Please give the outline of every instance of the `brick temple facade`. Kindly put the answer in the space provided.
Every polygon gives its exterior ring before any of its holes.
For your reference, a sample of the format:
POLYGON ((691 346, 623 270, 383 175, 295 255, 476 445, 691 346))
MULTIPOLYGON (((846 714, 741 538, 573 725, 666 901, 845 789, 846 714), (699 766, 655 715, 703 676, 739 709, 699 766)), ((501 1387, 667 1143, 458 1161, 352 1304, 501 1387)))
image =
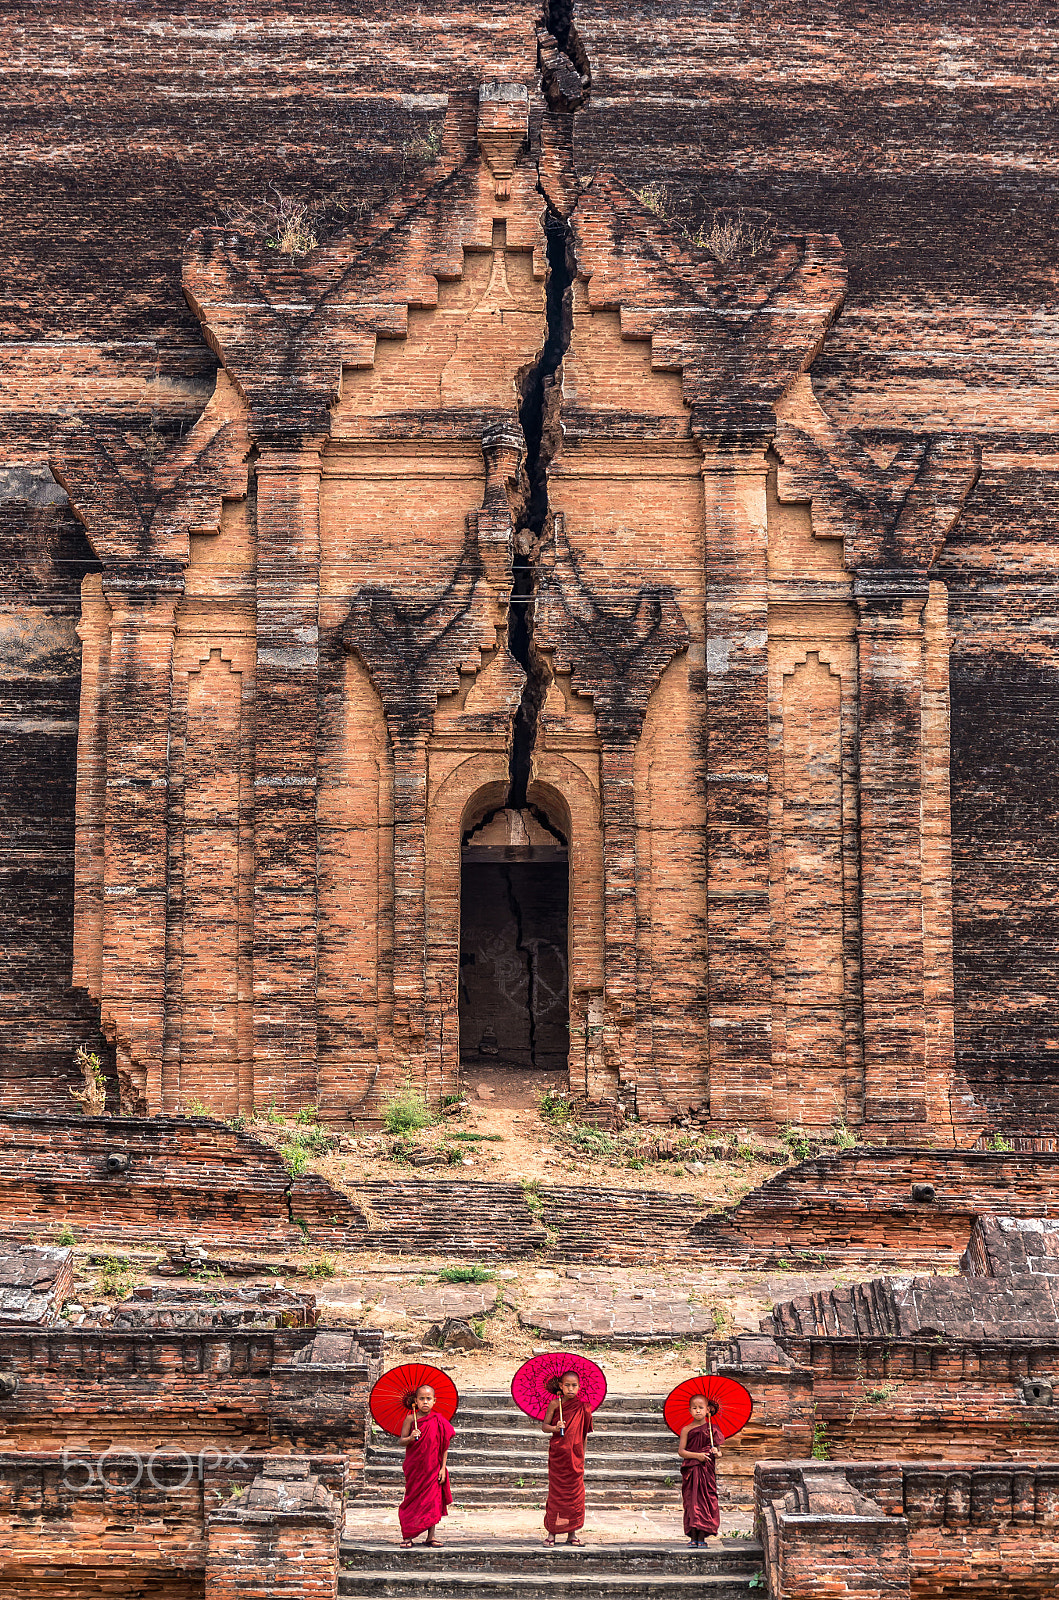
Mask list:
MULTIPOLYGON (((98 1028, 115 1054, 114 1106, 144 1114, 317 1105, 327 1120, 376 1117, 385 1096, 410 1082, 437 1102, 479 1065, 552 1072, 587 1102, 662 1121, 694 1112, 728 1127, 844 1124, 871 1137, 967 1144, 985 1128, 1051 1107, 1048 1005, 1059 967, 1048 929, 1047 875, 1022 885, 1041 960, 1028 988, 1003 962, 1021 899, 966 812, 990 775, 990 750, 968 756, 968 730, 996 682, 982 662, 989 604, 1017 634, 1018 609, 967 586, 982 564, 983 429, 937 385, 917 411, 893 361, 856 408, 835 401, 835 356, 865 282, 862 251, 851 284, 844 216, 780 201, 738 212, 730 250, 675 218, 628 154, 629 129, 613 116, 620 48, 605 5, 534 37, 514 11, 486 42, 471 28, 462 73, 429 99, 437 141, 362 209, 347 205, 321 242, 277 249, 237 211, 220 227, 188 213, 182 264, 144 258, 146 296, 187 302, 149 359, 126 337, 97 359, 42 338, 12 371, 12 463, 48 462, 51 477, 20 525, 46 601, 12 601, 15 674, 43 710, 18 745, 39 783, 4 800, 27 842, 11 900, 33 933, 2 1002, 8 1030, 29 1024, 4 1066, 3 1103, 62 1109, 71 1047, 98 1028), (73 829, 67 885, 49 826, 73 829)), ((392 68, 414 102, 415 62, 404 56, 392 68)), ((672 44, 680 18, 661 6, 656 25, 672 44)), ((1008 789, 1029 803, 1029 756, 1008 789)))
POLYGON ((325 1118, 370 1117, 406 1081, 435 1099, 459 1090, 461 1052, 541 1066, 536 1037, 526 1058, 508 1011, 522 1006, 536 1034, 545 956, 560 1009, 547 1054, 577 1094, 660 1120, 704 1109, 720 1123, 850 1125, 954 1137, 952 964, 947 591, 933 569, 979 471, 973 440, 932 434, 875 457, 823 415, 807 374, 846 287, 838 239, 778 232, 727 266, 679 236, 616 179, 596 182, 569 222, 544 230, 524 86, 489 82, 450 116, 436 180, 394 201, 373 238, 347 236, 292 260, 222 230, 194 234, 185 252, 184 291, 222 365, 211 402, 175 453, 161 457, 134 515, 120 467, 88 431, 69 430, 52 460, 101 566, 82 583, 82 674, 77 767, 74 980, 99 1004, 129 1108, 154 1114, 200 1100, 218 1113, 318 1103, 325 1118), (506 919, 473 940, 465 925, 502 895, 516 904, 559 870, 538 938, 520 946, 506 919), (486 993, 461 1015, 461 988, 478 980, 486 993), (482 973, 512 963, 514 991, 482 973))

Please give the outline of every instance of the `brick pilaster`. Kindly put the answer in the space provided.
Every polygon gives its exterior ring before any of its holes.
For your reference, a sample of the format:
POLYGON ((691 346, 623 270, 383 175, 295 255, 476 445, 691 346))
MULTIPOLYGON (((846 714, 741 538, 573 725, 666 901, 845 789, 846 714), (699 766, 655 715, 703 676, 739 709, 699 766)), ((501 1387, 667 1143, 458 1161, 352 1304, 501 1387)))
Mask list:
POLYGON ((767 524, 765 452, 750 445, 726 446, 703 440, 706 590, 707 754, 707 913, 710 1115, 719 1120, 769 1122, 772 1111, 768 794, 767 524))
POLYGON ((175 618, 185 582, 180 567, 156 561, 150 564, 116 563, 103 573, 103 593, 111 608, 104 851, 101 1010, 105 1029, 114 1037, 119 1081, 128 1108, 152 1114, 161 1110, 161 1077, 165 1000, 165 941, 167 884, 168 750, 175 618))
POLYGON ((308 438, 297 443, 260 441, 257 469, 257 639, 255 713, 253 959, 255 1104, 292 1110, 315 1100, 317 1089, 316 945, 317 941, 317 843, 316 810, 319 661, 319 499, 322 439, 308 438))
POLYGON ((922 856, 924 741, 924 612, 930 588, 923 574, 892 571, 859 576, 853 588, 859 611, 861 900, 865 1097, 866 1124, 922 1123, 927 1116, 925 1072, 926 1025, 922 856))

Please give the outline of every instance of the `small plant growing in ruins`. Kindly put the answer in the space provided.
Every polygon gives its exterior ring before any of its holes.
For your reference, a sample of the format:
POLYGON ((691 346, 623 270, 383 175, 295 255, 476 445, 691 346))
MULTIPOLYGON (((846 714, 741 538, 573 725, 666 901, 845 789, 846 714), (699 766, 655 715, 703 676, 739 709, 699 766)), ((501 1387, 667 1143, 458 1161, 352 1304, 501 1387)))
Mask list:
POLYGON ((424 134, 402 143, 400 150, 402 160, 406 168, 422 171, 434 163, 441 152, 443 131, 441 122, 430 123, 424 134))
POLYGON ((63 1247, 73 1246, 77 1244, 77 1237, 73 1229, 65 1222, 56 1233, 54 1241, 56 1246, 63 1247))
POLYGON ((820 1460, 830 1460, 830 1451, 827 1436, 826 1424, 822 1422, 814 1422, 811 1454, 813 1459, 820 1460))
POLYGON ((293 1120, 300 1125, 311 1125, 319 1122, 319 1107, 315 1104, 309 1104, 297 1112, 293 1120))
POLYGON ((279 1152, 292 1176, 297 1177, 303 1175, 307 1169, 310 1156, 322 1154, 335 1147, 336 1138, 323 1127, 286 1128, 286 1136, 279 1146, 279 1152))
POLYGON ((312 1279, 330 1279, 335 1276, 336 1268, 334 1257, 323 1253, 306 1267, 306 1276, 312 1279))
POLYGON ((279 1152, 289 1172, 292 1177, 300 1177, 306 1172, 308 1165, 309 1153, 299 1141, 291 1140, 279 1146, 279 1152))
POLYGON ((565 1130, 565 1139, 578 1149, 591 1156, 602 1156, 616 1153, 618 1149, 618 1141, 610 1134, 589 1124, 575 1123, 573 1127, 565 1130))
POLYGON ((789 1152, 792 1159, 799 1162, 805 1160, 809 1157, 811 1150, 809 1139, 805 1130, 798 1126, 788 1125, 784 1130, 781 1136, 781 1140, 789 1152))
POLYGON ((277 192, 275 201, 268 206, 266 246, 282 254, 292 256, 307 254, 317 247, 319 241, 313 225, 314 206, 277 192))
POLYGON ((567 1096, 552 1090, 547 1090, 538 1100, 539 1111, 543 1120, 555 1124, 560 1124, 571 1119, 574 1114, 574 1106, 572 1100, 567 1096))
POLYGON ((80 1045, 74 1053, 74 1064, 83 1077, 81 1090, 70 1089, 71 1098, 80 1104, 83 1114, 95 1116, 104 1114, 106 1098, 106 1085, 103 1065, 99 1055, 91 1051, 84 1045, 80 1045))
POLYGON ((404 1088, 388 1096, 384 1102, 383 1120, 386 1131, 392 1134, 403 1134, 421 1130, 431 1125, 434 1120, 421 1092, 407 1083, 404 1088))
POLYGON ((870 1403, 879 1403, 888 1400, 896 1391, 897 1386, 893 1384, 883 1384, 865 1391, 864 1400, 870 1403))
POLYGON ((464 1283, 478 1284, 495 1280, 497 1271, 477 1264, 463 1266, 450 1266, 440 1269, 437 1275, 439 1282, 459 1284, 464 1283))
POLYGON ((856 1136, 843 1124, 836 1124, 833 1130, 833 1136, 834 1142, 839 1149, 846 1149, 853 1148, 857 1142, 856 1136))
POLYGON ((768 250, 772 242, 770 233, 739 215, 724 216, 716 213, 707 229, 705 222, 694 234, 686 234, 692 243, 711 254, 722 266, 740 258, 751 258, 768 250))
POLYGON ((753 1589, 766 1589, 768 1585, 764 1571, 762 1570, 753 1575, 748 1582, 748 1588, 753 1589))
POLYGON ((100 1266, 99 1290, 105 1296, 119 1299, 127 1296, 135 1281, 135 1277, 127 1257, 114 1255, 103 1257, 100 1266))
POLYGON ((543 1206, 538 1192, 539 1188, 538 1180, 522 1178, 520 1182, 524 1199, 527 1209, 535 1219, 539 1220, 543 1211, 543 1206))
POLYGON ((200 1099, 192 1098, 183 1103, 183 1115, 190 1117, 209 1117, 211 1113, 208 1107, 200 1099))
POLYGON ((657 183, 653 182, 635 191, 637 198, 644 207, 653 214, 658 215, 664 220, 667 214, 666 209, 667 196, 665 186, 657 183))
POLYGON ((1013 1142, 996 1133, 992 1138, 986 1141, 984 1147, 987 1150, 1006 1153, 1012 1153, 1015 1147, 1013 1142))

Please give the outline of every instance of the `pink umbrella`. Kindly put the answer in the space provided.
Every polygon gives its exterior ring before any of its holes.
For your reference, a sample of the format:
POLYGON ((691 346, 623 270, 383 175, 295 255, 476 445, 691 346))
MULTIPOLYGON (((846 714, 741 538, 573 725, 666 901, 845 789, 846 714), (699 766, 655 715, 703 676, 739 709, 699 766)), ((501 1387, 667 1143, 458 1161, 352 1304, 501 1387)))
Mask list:
POLYGON ((518 1369, 511 1383, 511 1394, 516 1404, 524 1413, 537 1420, 543 1420, 549 1405, 556 1395, 546 1386, 549 1380, 558 1381, 567 1373, 575 1373, 580 1383, 580 1397, 591 1412, 599 1408, 608 1392, 605 1374, 594 1362, 582 1356, 564 1352, 548 1352, 531 1358, 518 1369))

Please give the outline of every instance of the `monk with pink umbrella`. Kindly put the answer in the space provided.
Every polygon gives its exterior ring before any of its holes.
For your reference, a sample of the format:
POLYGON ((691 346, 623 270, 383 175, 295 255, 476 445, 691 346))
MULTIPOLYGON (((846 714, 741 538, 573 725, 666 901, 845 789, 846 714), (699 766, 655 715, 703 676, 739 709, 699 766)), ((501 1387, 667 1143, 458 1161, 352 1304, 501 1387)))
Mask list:
POLYGON ((566 1544, 579 1545, 584 1542, 577 1536, 585 1521, 584 1457, 586 1436, 592 1431, 592 1416, 606 1395, 606 1379, 600 1368, 586 1358, 559 1352, 542 1354, 524 1363, 511 1383, 512 1398, 525 1413, 541 1421, 542 1431, 549 1435, 548 1488, 544 1522, 547 1545, 554 1545, 557 1533, 566 1532, 566 1544))

